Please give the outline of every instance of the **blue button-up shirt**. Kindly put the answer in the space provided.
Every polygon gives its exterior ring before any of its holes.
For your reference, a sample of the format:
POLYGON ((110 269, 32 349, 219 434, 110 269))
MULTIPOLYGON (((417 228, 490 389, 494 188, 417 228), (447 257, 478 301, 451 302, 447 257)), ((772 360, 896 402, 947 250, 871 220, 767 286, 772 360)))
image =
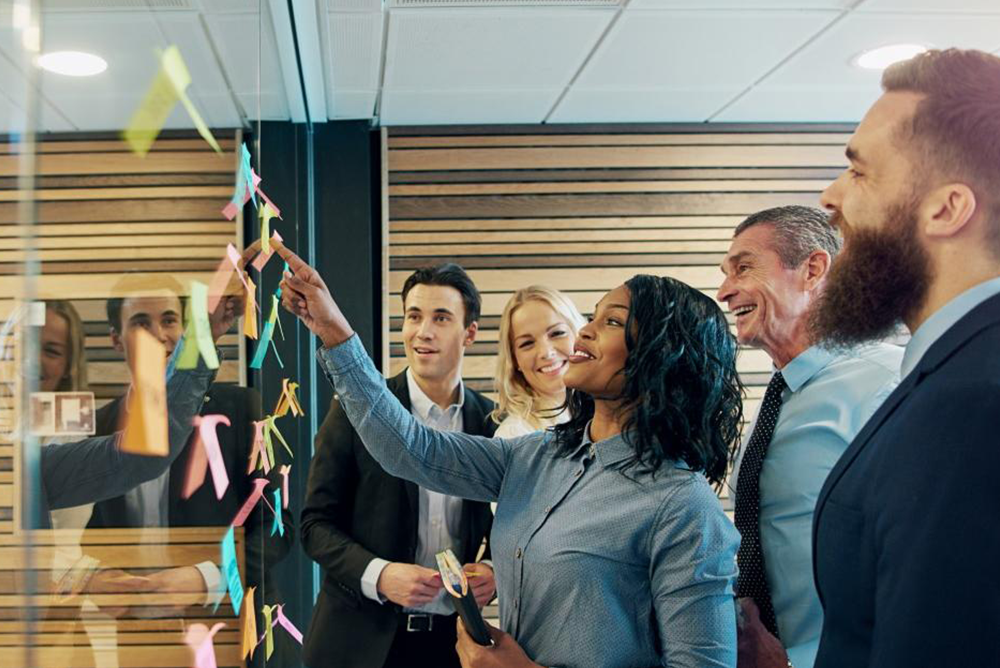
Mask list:
POLYGON ((943 334, 977 306, 988 299, 1000 293, 1000 276, 981 283, 955 297, 929 317, 913 334, 907 345, 902 364, 901 377, 905 378, 917 365, 927 351, 943 334))
POLYGON ((736 666, 735 610, 732 597, 739 537, 705 478, 680 464, 662 466, 655 477, 633 471, 630 478, 615 469, 634 453, 620 435, 593 444, 587 437, 570 457, 555 457, 552 432, 538 432, 509 440, 435 431, 419 424, 388 391, 356 336, 335 348, 320 350, 318 357, 352 423, 372 455, 390 473, 443 493, 484 501, 499 501, 491 538, 502 628, 512 634, 533 660, 545 666, 592 668, 647 668, 654 666, 697 668, 736 666))
MULTIPOLYGON (((822 608, 814 584, 812 565, 812 519, 819 493, 829 472, 864 424, 898 384, 902 347, 886 344, 878 344, 836 354, 818 346, 811 347, 790 361, 781 371, 788 387, 783 393, 782 407, 760 474, 760 533, 766 573, 781 639, 795 668, 811 668, 814 664, 823 622, 822 608)), ((731 478, 730 497, 734 497, 743 449, 731 478)), ((743 446, 749 442, 750 429, 743 446)))

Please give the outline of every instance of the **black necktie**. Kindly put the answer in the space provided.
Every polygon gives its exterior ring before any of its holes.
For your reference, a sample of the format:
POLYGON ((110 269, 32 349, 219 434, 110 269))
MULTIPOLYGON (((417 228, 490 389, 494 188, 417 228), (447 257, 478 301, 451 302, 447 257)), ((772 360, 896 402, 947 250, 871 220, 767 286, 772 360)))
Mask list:
POLYGON ((761 621, 770 632, 778 637, 776 619, 767 582, 759 530, 760 507, 759 480, 763 462, 772 437, 781 408, 783 391, 787 386, 780 372, 776 372, 768 384, 755 426, 741 462, 737 484, 735 507, 735 523, 742 536, 742 541, 737 555, 739 570, 737 597, 751 597, 759 608, 761 621))

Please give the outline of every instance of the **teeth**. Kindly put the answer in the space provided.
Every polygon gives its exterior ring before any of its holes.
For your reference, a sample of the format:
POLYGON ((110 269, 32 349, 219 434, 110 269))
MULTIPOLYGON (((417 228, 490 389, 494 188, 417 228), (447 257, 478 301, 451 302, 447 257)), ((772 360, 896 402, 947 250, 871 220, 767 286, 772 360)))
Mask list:
POLYGON ((540 372, 545 373, 559 369, 564 365, 562 361, 556 363, 548 365, 539 369, 540 372))
POLYGON ((734 310, 734 314, 738 316, 744 315, 753 311, 757 308, 755 305, 748 305, 739 307, 734 310))

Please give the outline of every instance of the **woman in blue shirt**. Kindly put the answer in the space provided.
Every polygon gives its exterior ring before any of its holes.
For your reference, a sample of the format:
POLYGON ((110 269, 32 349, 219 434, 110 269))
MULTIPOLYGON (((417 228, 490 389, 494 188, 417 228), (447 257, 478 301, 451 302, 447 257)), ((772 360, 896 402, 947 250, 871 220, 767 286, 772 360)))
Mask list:
POLYGON ((507 440, 431 430, 417 423, 389 391, 317 273, 279 243, 274 244, 291 269, 282 282, 282 303, 323 340, 318 358, 367 449, 388 472, 442 493, 499 503, 491 537, 503 632, 495 632, 497 647, 480 649, 461 636, 458 649, 467 667, 488 659, 490 665, 613 668, 662 666, 696 668, 736 666, 736 630, 733 591, 738 534, 725 515, 709 483, 722 483, 741 420, 741 387, 735 369, 736 346, 720 308, 708 297, 677 280, 640 275, 611 291, 598 303, 593 320, 581 329, 564 383, 574 391, 569 399, 571 420, 550 430, 507 440))

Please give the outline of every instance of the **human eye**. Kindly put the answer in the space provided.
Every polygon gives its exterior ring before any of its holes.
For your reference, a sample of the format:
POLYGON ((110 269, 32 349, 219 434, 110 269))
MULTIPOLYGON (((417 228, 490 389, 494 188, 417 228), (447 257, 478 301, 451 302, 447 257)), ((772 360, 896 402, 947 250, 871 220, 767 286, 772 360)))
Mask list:
POLYGON ((534 342, 531 340, 524 340, 517 346, 519 350, 524 350, 531 347, 532 346, 534 342))
POLYGON ((560 338, 566 336, 568 332, 563 329, 557 329, 550 332, 550 338, 560 338))
POLYGON ((853 180, 861 177, 864 175, 854 167, 849 167, 847 171, 853 180))
POLYGON ((414 322, 419 321, 419 315, 415 313, 409 313, 407 316, 407 320, 411 322, 414 322))
POLYGON ((445 323, 450 321, 449 317, 445 315, 439 315, 435 317, 435 321, 441 323, 445 323))
POLYGON ((623 322, 618 318, 611 316, 606 319, 606 323, 611 326, 615 326, 618 327, 623 326, 623 322))

